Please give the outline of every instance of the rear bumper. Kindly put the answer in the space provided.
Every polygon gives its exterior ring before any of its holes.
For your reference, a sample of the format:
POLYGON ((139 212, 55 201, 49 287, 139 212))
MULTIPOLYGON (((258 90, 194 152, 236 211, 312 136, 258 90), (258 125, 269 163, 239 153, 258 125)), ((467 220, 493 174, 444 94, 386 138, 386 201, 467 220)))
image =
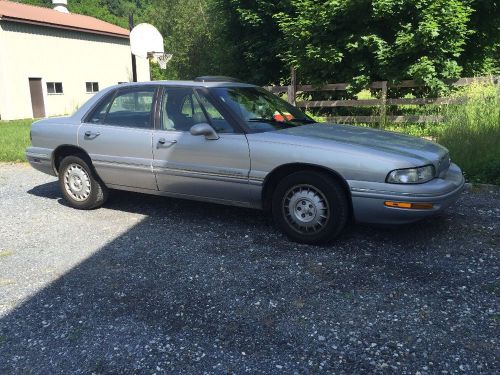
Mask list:
POLYGON ((54 170, 52 163, 52 158, 50 150, 39 148, 31 147, 26 150, 26 156, 28 161, 33 168, 39 171, 53 176, 57 176, 54 170))
POLYGON ((370 183, 357 184, 354 181, 351 185, 352 202, 355 220, 359 222, 383 224, 401 224, 413 222, 436 214, 440 212, 455 202, 461 193, 465 183, 461 170, 457 165, 451 164, 450 168, 442 178, 436 178, 424 184, 406 185, 397 185, 389 184, 373 183, 370 189, 370 183), (407 209, 388 207, 383 204, 387 201, 418 203, 432 203, 434 208, 428 209, 407 209))

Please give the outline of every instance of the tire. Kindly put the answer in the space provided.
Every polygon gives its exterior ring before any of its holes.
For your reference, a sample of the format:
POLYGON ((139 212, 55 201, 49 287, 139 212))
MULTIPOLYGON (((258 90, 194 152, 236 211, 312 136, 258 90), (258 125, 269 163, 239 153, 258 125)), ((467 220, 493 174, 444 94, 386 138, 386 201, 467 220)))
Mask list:
POLYGON ((61 162, 59 170, 59 185, 63 195, 68 204, 74 208, 86 210, 97 208, 104 204, 108 196, 108 189, 100 179, 84 160, 77 156, 67 156, 61 162))
POLYGON ((349 205, 347 196, 342 186, 332 177, 326 173, 321 172, 303 171, 288 175, 278 184, 273 194, 272 203, 272 211, 274 219, 281 230, 292 240, 300 243, 311 244, 320 244, 330 242, 339 236, 348 221, 349 213, 349 205))

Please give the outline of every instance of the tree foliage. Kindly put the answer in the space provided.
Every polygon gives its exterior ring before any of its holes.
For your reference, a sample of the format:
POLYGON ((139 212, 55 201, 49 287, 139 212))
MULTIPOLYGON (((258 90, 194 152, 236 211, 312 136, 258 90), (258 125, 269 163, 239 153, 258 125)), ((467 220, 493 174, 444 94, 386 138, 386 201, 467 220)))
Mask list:
MULTIPOLYGON (((434 94, 443 91, 445 79, 467 76, 500 73, 500 2, 496 0, 228 0, 69 0, 70 11, 91 15, 127 27, 129 13, 134 12, 137 21, 151 22, 160 29, 165 38, 165 50, 174 55, 165 72, 154 68, 153 77, 188 79, 201 74, 218 74, 231 75, 259 84, 278 83, 288 78, 290 67, 296 67, 300 81, 309 83, 336 82, 349 82, 355 90, 372 80, 392 80, 415 79, 430 86, 434 94)), ((24 0, 28 2, 50 6, 50 0, 24 0)))
MULTIPOLYGON (((464 71, 464 62, 461 58, 468 41, 475 31, 471 28, 472 2, 459 0, 288 0, 281 3, 279 11, 273 11, 272 20, 278 27, 278 34, 275 38, 275 48, 282 63, 297 68, 301 80, 309 82, 346 81, 359 88, 371 80, 385 79, 398 80, 413 78, 429 85, 437 91, 443 90, 443 79, 459 77, 464 71)), ((257 1, 250 5, 241 0, 239 4, 243 25, 247 19, 260 19, 268 13, 257 5, 267 1, 257 1)), ((259 37, 266 38, 266 34, 259 37)))
POLYGON ((164 37, 165 45, 165 52, 173 54, 173 59, 169 62, 167 71, 162 75, 171 79, 191 79, 199 75, 213 74, 215 75, 226 74, 232 63, 231 59, 234 54, 233 46, 227 43, 229 30, 222 16, 221 6, 217 1, 209 0, 170 0, 167 7, 164 0, 154 0, 155 12, 151 15, 150 20, 160 31, 164 37))

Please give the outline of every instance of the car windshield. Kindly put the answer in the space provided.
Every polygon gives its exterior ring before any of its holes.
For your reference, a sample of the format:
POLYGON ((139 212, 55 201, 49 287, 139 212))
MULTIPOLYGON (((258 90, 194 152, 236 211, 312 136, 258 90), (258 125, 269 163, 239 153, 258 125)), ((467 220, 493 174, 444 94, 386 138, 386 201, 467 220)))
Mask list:
POLYGON ((223 87, 211 89, 213 93, 226 104, 246 123, 248 128, 252 131, 258 132, 278 130, 301 125, 314 123, 316 122, 301 111, 280 98, 261 88, 257 87, 223 87))

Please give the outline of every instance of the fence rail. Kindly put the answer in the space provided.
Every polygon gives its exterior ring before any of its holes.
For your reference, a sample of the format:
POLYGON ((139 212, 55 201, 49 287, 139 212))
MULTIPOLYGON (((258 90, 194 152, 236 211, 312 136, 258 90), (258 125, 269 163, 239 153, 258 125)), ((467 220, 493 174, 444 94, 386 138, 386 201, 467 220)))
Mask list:
MULTIPOLYGON (((305 108, 324 108, 347 107, 379 107, 378 115, 366 116, 334 116, 326 118, 330 121, 351 123, 356 122, 379 123, 383 124, 388 121, 393 122, 413 122, 417 123, 430 122, 437 122, 441 121, 442 117, 437 115, 417 116, 419 115, 399 116, 387 115, 387 106, 402 105, 457 104, 462 104, 466 102, 466 98, 435 97, 437 98, 387 98, 387 93, 389 89, 409 88, 416 88, 425 86, 413 80, 405 80, 397 83, 393 83, 386 81, 376 81, 369 84, 366 88, 371 89, 377 89, 381 90, 381 99, 366 99, 326 100, 313 101, 309 100, 301 101, 297 101, 297 93, 325 91, 345 91, 349 88, 347 83, 331 83, 320 86, 310 85, 296 85, 296 72, 292 68, 291 73, 291 85, 285 86, 271 86, 265 87, 268 91, 278 94, 283 93, 287 93, 288 101, 298 107, 305 108)), ((498 84, 500 77, 492 76, 486 77, 466 77, 453 80, 446 80, 445 83, 452 87, 466 86, 475 83, 491 83, 498 84)))

